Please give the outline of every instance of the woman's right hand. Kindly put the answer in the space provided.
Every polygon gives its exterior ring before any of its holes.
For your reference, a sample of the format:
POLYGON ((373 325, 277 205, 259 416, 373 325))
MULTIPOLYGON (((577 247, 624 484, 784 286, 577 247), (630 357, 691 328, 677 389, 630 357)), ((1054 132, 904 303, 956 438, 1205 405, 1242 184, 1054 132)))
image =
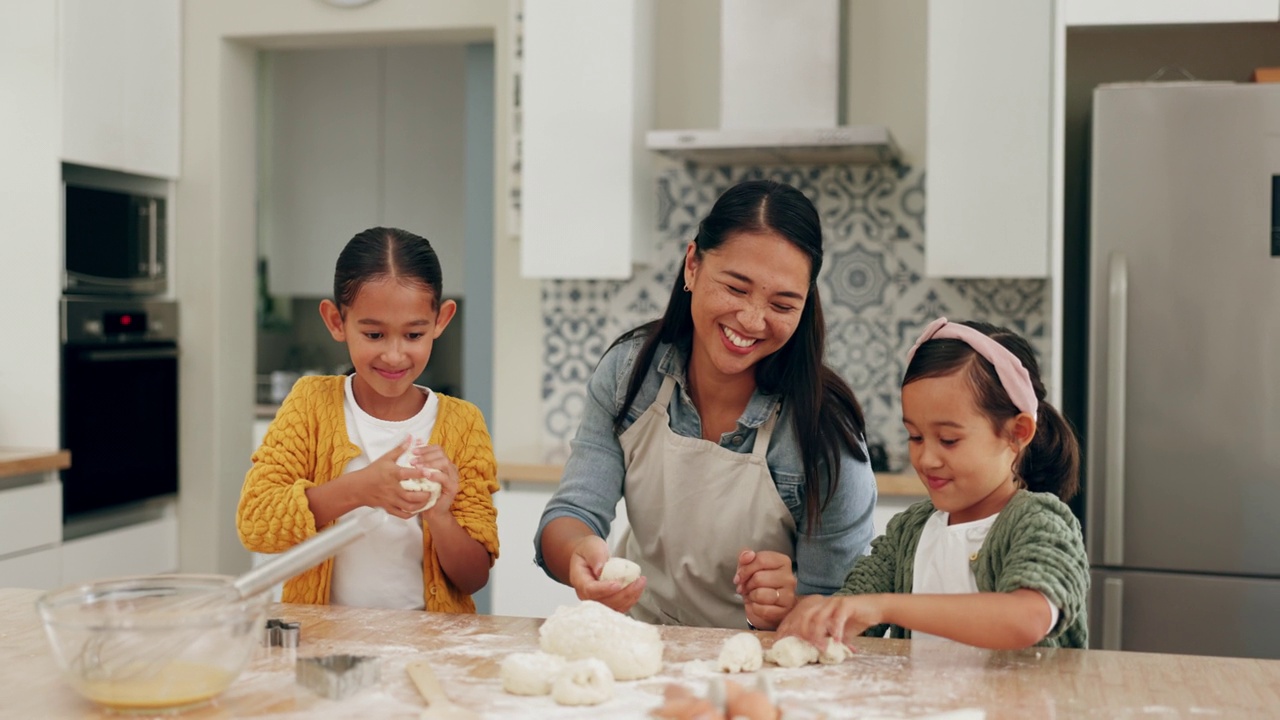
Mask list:
POLYGON ((569 584, 575 589, 579 599, 599 602, 616 611, 626 614, 638 601, 647 583, 643 575, 625 587, 615 580, 605 581, 598 580, 604 565, 610 558, 609 548, 605 540, 592 533, 583 537, 574 543, 569 565, 569 584))

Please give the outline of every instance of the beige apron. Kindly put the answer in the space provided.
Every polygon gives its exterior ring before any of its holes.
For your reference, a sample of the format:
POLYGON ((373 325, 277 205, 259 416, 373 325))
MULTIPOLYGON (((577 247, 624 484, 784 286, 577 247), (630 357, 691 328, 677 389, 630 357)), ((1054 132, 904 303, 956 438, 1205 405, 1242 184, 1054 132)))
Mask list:
POLYGON ((766 454, 777 416, 774 411, 757 432, 752 454, 738 453, 705 439, 680 436, 671 430, 667 407, 676 384, 672 376, 666 376, 655 401, 620 437, 626 466, 625 497, 630 527, 620 539, 618 554, 639 564, 648 584, 631 615, 649 623, 732 628, 746 628, 744 609, 733 582, 739 552, 745 548, 776 551, 794 558, 795 521, 778 493, 766 462, 766 454))

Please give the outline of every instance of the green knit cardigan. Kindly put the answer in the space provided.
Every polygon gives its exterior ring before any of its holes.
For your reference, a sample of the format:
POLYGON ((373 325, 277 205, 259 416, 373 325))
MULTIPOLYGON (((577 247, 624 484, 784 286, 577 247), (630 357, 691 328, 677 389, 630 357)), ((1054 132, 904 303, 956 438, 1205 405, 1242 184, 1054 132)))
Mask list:
MULTIPOLYGON (((1087 648, 1087 602, 1090 574, 1080 525, 1066 504, 1050 493, 1034 493, 1020 489, 1000 513, 971 565, 979 592, 1010 592, 1023 587, 1040 591, 1061 611, 1057 622, 1038 646, 1087 648)), ((837 595, 881 593, 912 593, 914 556, 926 522, 936 509, 929 500, 915 503, 891 519, 884 535, 872 540, 870 554, 858 559, 837 595)), ((910 630, 892 624, 869 628, 864 635, 883 636, 887 627, 892 638, 910 638, 910 630)))

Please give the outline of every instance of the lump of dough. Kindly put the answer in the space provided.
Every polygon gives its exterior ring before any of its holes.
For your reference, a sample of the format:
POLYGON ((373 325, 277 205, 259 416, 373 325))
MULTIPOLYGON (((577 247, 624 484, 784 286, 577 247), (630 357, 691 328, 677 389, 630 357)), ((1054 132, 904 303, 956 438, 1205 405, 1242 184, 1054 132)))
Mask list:
POLYGON ((764 659, 783 667, 797 667, 818 661, 819 655, 818 649, 798 636, 788 636, 777 641, 764 655, 764 659))
POLYGON ((596 705, 611 699, 614 691, 614 678, 609 668, 602 660, 595 658, 585 658, 568 663, 554 681, 551 694, 554 700, 561 705, 596 705))
POLYGON ((442 491, 442 487, 440 483, 425 479, 406 479, 399 482, 402 487, 410 491, 427 493, 426 502, 418 512, 427 510, 434 506, 438 500, 442 491))
POLYGON ((740 633, 734 635, 725 641, 719 656, 719 670, 731 673, 756 671, 762 666, 762 647, 757 637, 750 633, 740 633))
POLYGON ((565 666, 566 662, 562 657, 541 652, 511 653, 502 660, 500 674, 504 691, 511 694, 522 695, 548 695, 551 691, 553 682, 565 666))
MULTIPOLYGON (((409 491, 429 493, 425 503, 420 512, 429 509, 435 505, 439 498, 442 490, 441 484, 423 477, 419 479, 405 479, 400 482, 401 487, 409 491)), ((412 461, 416 458, 415 450, 426 445, 426 442, 415 438, 408 449, 398 458, 396 464, 401 467, 418 469, 427 474, 432 474, 440 472, 433 468, 416 468, 412 461)))
POLYGON ((612 557, 604 565, 599 580, 604 581, 617 580, 624 588, 640 576, 640 566, 634 562, 621 557, 612 557))
POLYGON ((560 606, 539 628, 541 650, 563 656, 570 660, 594 657, 603 660, 617 680, 632 680, 650 677, 661 670, 664 645, 656 628, 621 614, 595 601, 585 601, 575 606, 560 606))
POLYGON ((825 648, 820 654, 818 660, 822 664, 837 664, 841 663, 849 657, 853 653, 846 646, 838 642, 833 638, 829 638, 825 648))

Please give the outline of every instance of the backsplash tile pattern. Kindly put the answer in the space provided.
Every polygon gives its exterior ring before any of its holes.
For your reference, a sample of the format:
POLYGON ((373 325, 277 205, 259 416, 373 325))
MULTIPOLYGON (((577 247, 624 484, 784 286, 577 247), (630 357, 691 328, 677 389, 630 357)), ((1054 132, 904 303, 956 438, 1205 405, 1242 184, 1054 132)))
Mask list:
POLYGON ((543 282, 542 305, 545 328, 543 351, 544 449, 550 462, 563 461, 582 414, 587 377, 612 340, 626 330, 658 316, 664 308, 683 258, 683 249, 716 198, 730 186, 745 179, 768 178, 795 185, 816 203, 822 218, 826 251, 819 283, 827 326, 827 360, 855 390, 866 415, 870 442, 885 442, 894 471, 908 467, 906 435, 900 420, 899 386, 906 352, 926 324, 942 314, 953 319, 978 319, 1010 327, 1030 339, 1044 362, 1048 352, 1048 286, 1044 280, 987 280, 926 278, 924 274, 924 170, 893 166, 711 167, 659 159, 656 169, 658 202, 656 267, 640 268, 629 281, 552 280, 543 282))

